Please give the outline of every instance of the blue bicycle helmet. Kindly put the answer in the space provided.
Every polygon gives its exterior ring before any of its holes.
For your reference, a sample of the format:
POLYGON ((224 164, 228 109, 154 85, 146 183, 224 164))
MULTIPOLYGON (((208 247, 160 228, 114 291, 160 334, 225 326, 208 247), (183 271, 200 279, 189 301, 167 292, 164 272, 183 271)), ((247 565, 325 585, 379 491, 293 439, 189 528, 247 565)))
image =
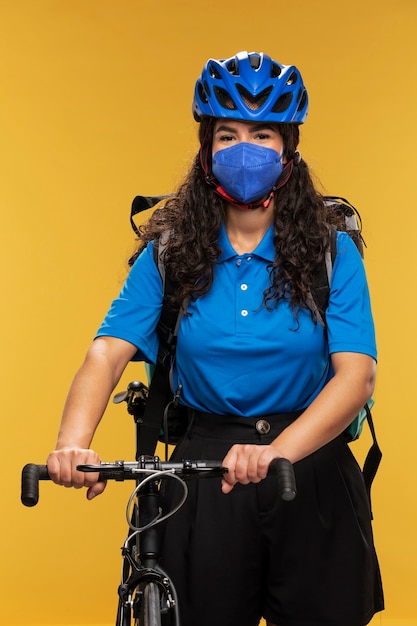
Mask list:
POLYGON ((278 63, 265 54, 243 51, 228 59, 209 59, 196 83, 193 107, 193 113, 197 122, 204 116, 250 121, 303 124, 307 115, 308 107, 308 95, 299 72, 295 66, 286 66, 278 63))

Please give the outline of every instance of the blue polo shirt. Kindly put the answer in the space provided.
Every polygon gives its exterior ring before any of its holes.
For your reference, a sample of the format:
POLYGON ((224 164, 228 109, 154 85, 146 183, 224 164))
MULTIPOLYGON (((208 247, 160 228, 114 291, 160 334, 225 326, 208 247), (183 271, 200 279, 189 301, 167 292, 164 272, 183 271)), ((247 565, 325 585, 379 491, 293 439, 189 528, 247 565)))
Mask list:
MULTIPOLYGON (((289 303, 283 299, 269 311, 262 305, 263 293, 270 284, 268 265, 274 258, 273 229, 269 229, 253 253, 240 255, 231 247, 224 225, 218 238, 222 253, 215 265, 213 285, 207 294, 190 303, 188 313, 181 321, 174 372, 174 384, 183 383, 182 403, 205 412, 254 416, 299 410, 308 406, 333 374, 329 354, 336 352, 354 352, 367 354, 376 359, 375 335, 368 288, 362 259, 350 237, 345 233, 337 233, 337 255, 334 263, 327 315, 327 337, 321 325, 312 323, 310 312, 299 308, 296 322, 289 303)), ((135 359, 155 363, 158 347, 156 329, 162 306, 162 282, 153 257, 153 247, 150 243, 134 264, 118 298, 114 301, 97 335, 119 337, 137 346, 135 359)))

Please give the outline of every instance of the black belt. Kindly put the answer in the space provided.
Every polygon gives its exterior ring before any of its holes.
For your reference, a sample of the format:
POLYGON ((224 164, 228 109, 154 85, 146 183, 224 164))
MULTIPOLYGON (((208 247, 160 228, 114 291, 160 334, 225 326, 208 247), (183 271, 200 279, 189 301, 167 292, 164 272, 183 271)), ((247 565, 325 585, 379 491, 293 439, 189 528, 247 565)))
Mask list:
POLYGON ((189 408, 189 427, 188 432, 194 435, 219 439, 231 438, 234 440, 253 440, 254 437, 263 438, 274 438, 303 413, 303 410, 287 413, 283 413, 254 417, 245 417, 233 415, 222 415, 197 411, 189 408))

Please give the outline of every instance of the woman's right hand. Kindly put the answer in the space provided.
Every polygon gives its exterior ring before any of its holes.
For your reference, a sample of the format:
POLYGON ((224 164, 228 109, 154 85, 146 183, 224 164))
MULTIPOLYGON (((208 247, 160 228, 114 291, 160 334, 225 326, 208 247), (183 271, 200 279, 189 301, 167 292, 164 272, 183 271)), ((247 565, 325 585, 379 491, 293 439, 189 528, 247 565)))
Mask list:
POLYGON ((89 448, 95 432, 108 403, 110 396, 126 366, 137 350, 135 346, 126 341, 110 337, 99 337, 91 344, 84 361, 73 380, 65 405, 56 447, 50 454, 47 461, 49 475, 54 482, 66 487, 87 488, 87 498, 90 500, 104 491, 106 482, 98 482, 99 474, 79 472, 75 468, 81 464, 100 464, 99 455, 89 448))
POLYGON ((78 489, 83 487, 87 487, 87 499, 91 500, 96 496, 101 494, 104 490, 106 486, 106 482, 98 482, 99 474, 82 472, 78 471, 76 467, 81 464, 100 464, 100 458, 97 453, 90 449, 85 449, 74 447, 63 447, 65 448, 55 450, 49 454, 47 461, 48 472, 51 479, 57 484, 67 487, 73 487, 78 489))

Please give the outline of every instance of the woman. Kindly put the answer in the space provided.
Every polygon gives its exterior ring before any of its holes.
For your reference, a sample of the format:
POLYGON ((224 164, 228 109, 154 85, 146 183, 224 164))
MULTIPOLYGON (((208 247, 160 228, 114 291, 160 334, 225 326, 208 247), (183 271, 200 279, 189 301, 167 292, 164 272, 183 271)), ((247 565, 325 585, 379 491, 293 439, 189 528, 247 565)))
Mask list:
POLYGON ((179 332, 174 375, 174 387, 181 390, 181 403, 189 407, 190 427, 173 454, 179 458, 222 458, 229 471, 220 487, 210 480, 194 486, 185 506, 166 526, 164 564, 179 592, 184 626, 255 626, 263 615, 269 626, 363 626, 383 607, 381 583, 373 543, 369 507, 362 476, 342 434, 374 390, 376 349, 368 290, 362 260, 348 234, 339 232, 329 302, 325 315, 318 310, 311 295, 329 243, 329 216, 322 197, 314 188, 307 165, 297 150, 300 126, 307 116, 308 96, 297 68, 278 64, 265 54, 241 52, 228 60, 209 60, 196 84, 193 110, 200 127, 201 148, 182 187, 142 228, 140 247, 132 259, 132 269, 119 297, 113 303, 70 389, 55 451, 47 458, 50 475, 60 485, 87 486, 90 499, 105 489, 95 476, 76 472, 77 463, 98 463, 98 455, 88 448, 111 394, 129 360, 155 361, 158 345, 156 328, 162 305, 162 282, 153 257, 153 241, 169 231, 164 264, 179 286, 175 298, 179 304, 190 299, 179 332), (294 463, 299 493, 293 503, 279 503, 274 481, 265 477, 272 458, 285 457, 294 463))

